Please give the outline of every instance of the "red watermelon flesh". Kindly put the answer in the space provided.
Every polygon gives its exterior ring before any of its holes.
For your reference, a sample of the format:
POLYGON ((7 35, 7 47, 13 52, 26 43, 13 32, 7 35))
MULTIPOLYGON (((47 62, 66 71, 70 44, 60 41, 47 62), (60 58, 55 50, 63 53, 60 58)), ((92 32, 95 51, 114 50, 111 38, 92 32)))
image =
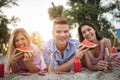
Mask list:
POLYGON ((19 52, 25 53, 32 52, 33 52, 33 49, 29 47, 21 47, 16 50, 19 52))
POLYGON ((81 44, 85 46, 90 49, 92 49, 96 47, 98 45, 94 43, 89 41, 86 39, 84 39, 81 44))

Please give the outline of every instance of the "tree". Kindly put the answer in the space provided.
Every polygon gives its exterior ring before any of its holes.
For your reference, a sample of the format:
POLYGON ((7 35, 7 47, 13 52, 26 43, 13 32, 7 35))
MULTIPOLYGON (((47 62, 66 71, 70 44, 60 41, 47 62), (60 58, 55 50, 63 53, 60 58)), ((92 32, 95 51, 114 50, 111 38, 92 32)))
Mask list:
POLYGON ((57 6, 56 7, 52 1, 51 5, 52 3, 52 8, 51 6, 48 10, 50 20, 52 20, 58 17, 61 17, 63 12, 63 6, 61 5, 57 6))
POLYGON ((3 11, 2 13, 2 8, 11 7, 13 5, 19 5, 17 4, 16 3, 17 0, 0 0, 0 53, 1 53, 5 54, 7 50, 8 45, 8 41, 10 34, 10 32, 11 30, 7 28, 7 25, 10 24, 10 20, 8 19, 7 19, 6 15, 4 15, 3 11))
POLYGON ((85 21, 86 20, 92 22, 96 27, 99 31, 101 35, 103 35, 110 38, 112 37, 110 33, 109 34, 108 30, 112 25, 103 15, 103 14, 108 13, 114 16, 114 18, 119 18, 120 16, 120 1, 118 0, 112 0, 108 2, 110 3, 106 4, 103 4, 106 2, 103 0, 69 0, 67 4, 71 7, 70 8, 65 10, 63 14, 64 14, 64 16, 68 18, 72 26, 70 27, 73 28, 77 26, 75 25, 78 25, 81 21, 85 21))
MULTIPOLYGON (((106 4, 103 3, 106 3, 105 0, 68 0, 67 4, 69 8, 65 9, 64 7, 61 11, 63 13, 59 13, 61 14, 61 16, 65 17, 69 20, 70 24, 70 29, 73 29, 79 25, 80 23, 81 22, 86 20, 92 22, 96 27, 99 31, 101 35, 105 36, 106 37, 113 38, 113 37, 109 31, 108 33, 108 29, 112 26, 113 26, 110 21, 107 20, 106 17, 102 16, 106 13, 110 13, 109 14, 113 15, 115 21, 116 18, 119 22, 120 20, 120 4, 119 6, 120 2, 119 0, 112 0, 108 2, 110 3, 106 4)), ((51 16, 49 12, 49 16, 54 18, 54 16, 52 14, 56 14, 56 15, 58 14, 57 11, 51 9, 55 9, 53 5, 53 7, 48 9, 52 12, 51 14, 51 16)), ((60 4, 59 6, 54 6, 57 8, 59 8, 60 4)))

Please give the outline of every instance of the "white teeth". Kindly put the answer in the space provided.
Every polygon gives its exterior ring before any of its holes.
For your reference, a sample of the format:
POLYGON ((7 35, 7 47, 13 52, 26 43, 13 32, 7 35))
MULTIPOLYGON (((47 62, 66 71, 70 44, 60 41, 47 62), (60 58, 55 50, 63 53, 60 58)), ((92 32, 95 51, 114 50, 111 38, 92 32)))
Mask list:
POLYGON ((24 45, 20 45, 20 47, 24 47, 24 45))

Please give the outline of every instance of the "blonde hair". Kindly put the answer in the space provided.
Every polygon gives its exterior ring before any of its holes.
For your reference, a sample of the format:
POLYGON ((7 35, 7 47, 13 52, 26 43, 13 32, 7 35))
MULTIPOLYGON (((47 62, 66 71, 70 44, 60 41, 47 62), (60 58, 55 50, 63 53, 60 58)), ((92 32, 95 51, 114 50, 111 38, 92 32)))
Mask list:
POLYGON ((14 30, 13 31, 10 36, 8 46, 8 51, 7 55, 8 59, 8 64, 7 66, 8 70, 9 73, 10 69, 10 58, 15 48, 16 48, 14 40, 16 36, 20 33, 21 33, 27 38, 29 46, 31 44, 31 40, 29 35, 25 29, 21 28, 18 28, 14 30))

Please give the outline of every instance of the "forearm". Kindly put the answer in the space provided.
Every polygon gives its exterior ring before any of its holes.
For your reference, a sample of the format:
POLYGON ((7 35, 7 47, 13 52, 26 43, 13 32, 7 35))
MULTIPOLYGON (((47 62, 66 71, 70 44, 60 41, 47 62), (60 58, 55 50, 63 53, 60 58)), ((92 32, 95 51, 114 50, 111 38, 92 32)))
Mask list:
POLYGON ((74 61, 74 57, 72 58, 67 62, 63 64, 58 66, 55 70, 55 71, 68 72, 70 71, 72 66, 73 66, 74 61))
POLYGON ((20 71, 17 65, 17 63, 11 63, 11 68, 13 73, 16 73, 20 71))
POLYGON ((95 71, 93 70, 103 70, 107 69, 108 65, 108 63, 104 61, 100 61, 95 65, 90 65, 89 64, 88 69, 95 71))
POLYGON ((24 62, 26 66, 29 71, 29 72, 34 73, 39 72, 37 71, 41 71, 33 64, 31 63, 33 62, 27 61, 25 62, 24 62))
POLYGON ((85 61, 85 65, 89 70, 93 71, 98 70, 98 63, 94 65, 92 63, 89 57, 88 58, 88 54, 84 54, 86 55, 83 57, 85 59, 84 63, 85 61))
POLYGON ((94 71, 98 70, 98 69, 97 65, 93 66, 87 66, 88 69, 92 71, 94 71))

